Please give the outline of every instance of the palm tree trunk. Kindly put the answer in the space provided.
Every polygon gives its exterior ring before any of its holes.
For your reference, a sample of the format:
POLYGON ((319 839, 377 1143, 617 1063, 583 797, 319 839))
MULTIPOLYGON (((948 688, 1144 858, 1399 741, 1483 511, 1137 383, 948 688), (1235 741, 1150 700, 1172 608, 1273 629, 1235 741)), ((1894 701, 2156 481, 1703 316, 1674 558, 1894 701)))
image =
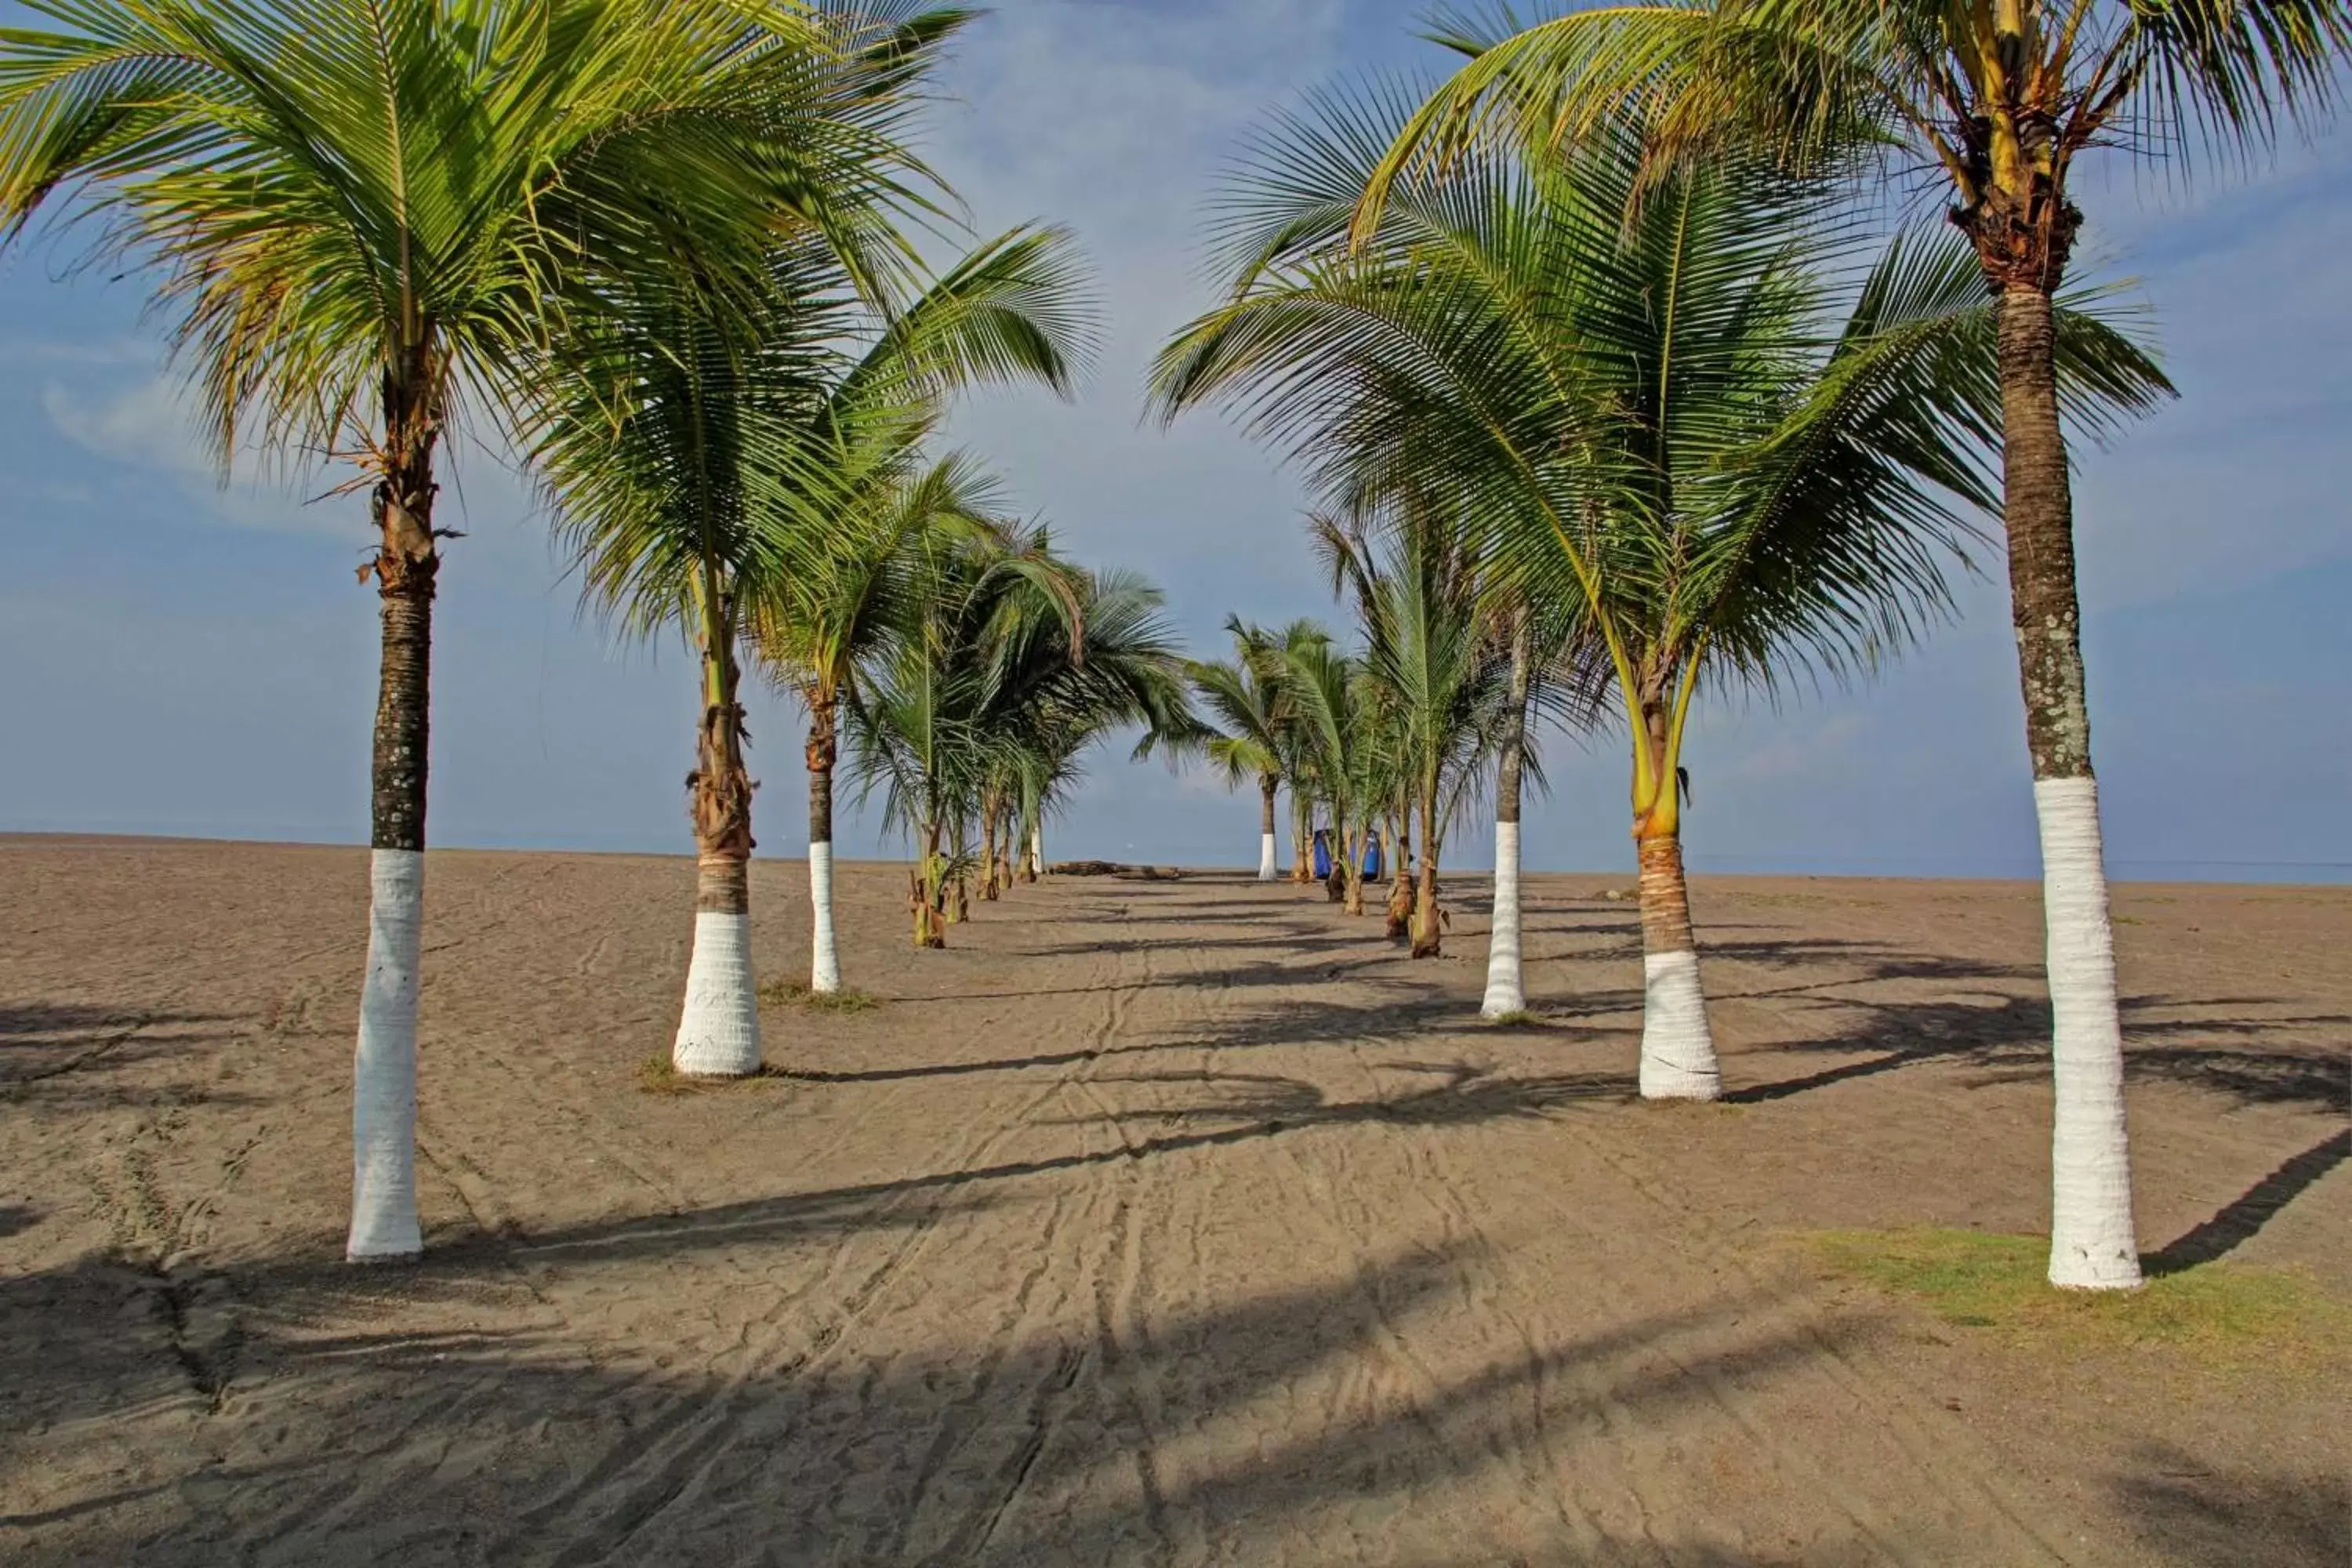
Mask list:
POLYGON ((910 899, 914 915, 914 945, 922 949, 940 949, 946 946, 940 914, 942 896, 942 858, 939 851, 940 830, 938 821, 934 820, 925 823, 920 863, 913 879, 910 899))
POLYGON ((1441 956, 1442 934, 1436 897, 1439 846, 1437 837, 1436 800, 1437 780, 1426 780, 1423 802, 1422 857, 1419 868, 1417 893, 1413 912, 1412 940, 1410 956, 1417 959, 1441 956))
POLYGON ((1028 854, 1029 867, 1028 879, 1034 882, 1045 874, 1045 862, 1043 849, 1042 819, 1031 826, 1028 854))
POLYGON ((1303 885, 1312 881, 1312 824, 1314 803, 1311 795, 1293 786, 1293 841, 1294 847, 1292 881, 1303 885))
POLYGON ((1360 826, 1351 834, 1335 834, 1335 848, 1343 858, 1344 913, 1360 917, 1364 912, 1362 858, 1369 828, 1360 826))
POLYGON ((994 803, 992 799, 982 805, 982 855, 984 868, 982 896, 984 901, 995 901, 1000 898, 997 845, 998 816, 994 803))
POLYGON ((968 823, 960 814, 953 825, 950 840, 952 849, 942 863, 940 909, 943 925, 960 924, 969 917, 967 872, 963 868, 968 866, 968 823))
POLYGON ((839 752, 833 701, 814 693, 806 693, 811 722, 805 759, 809 776, 809 868, 812 910, 812 994, 836 994, 841 987, 833 899, 833 774, 839 752))
POLYGON ((1262 804, 1261 823, 1261 850, 1258 881, 1272 882, 1278 879, 1276 826, 1278 780, 1271 774, 1261 777, 1262 804))
POLYGON ((379 556, 361 576, 374 575, 381 599, 380 696, 373 735, 369 940, 354 1060, 352 1207, 345 1256, 353 1262, 413 1258, 422 1251, 415 1193, 416 1035, 428 760, 432 613, 438 563, 431 524, 433 438, 427 426, 411 440, 403 437, 424 424, 396 395, 386 395, 387 446, 412 453, 408 463, 392 465, 376 488, 372 504, 382 536, 379 556))
POLYGON ((1644 1008, 1639 1079, 1641 1096, 1645 1099, 1715 1100, 1720 1095, 1720 1074, 1707 1021, 1690 916, 1678 831, 1640 838, 1639 891, 1644 949, 1644 1008))
POLYGON ((1514 611, 1507 728, 1498 762, 1494 884, 1486 987, 1481 1011, 1484 1017, 1497 1018, 1525 1012, 1520 887, 1520 816, 1526 714, 1531 685, 1531 643, 1528 612, 1523 605, 1514 611))
POLYGON ((672 1060, 678 1073, 698 1077, 743 1077, 758 1070, 762 1058, 749 929, 748 864, 751 852, 751 784, 743 763, 744 710, 737 700, 740 668, 735 661, 730 612, 715 573, 707 570, 698 582, 703 624, 704 710, 698 741, 697 771, 688 778, 698 860, 695 942, 672 1060))
POLYGON ((2015 626, 2043 864, 2048 979, 2053 1011, 2054 1096, 2051 1281, 2060 1287, 2127 1289, 2141 1283, 2132 1206, 2119 1016, 2095 780, 2092 770, 2074 566, 2070 485, 2056 395, 2052 300, 2046 286, 2012 279, 2000 295, 1999 351, 2004 409, 2005 519, 2015 626))
POLYGON ((1385 911, 1385 936, 1391 941, 1405 939, 1410 935, 1413 893, 1410 869, 1412 850, 1410 805, 1406 805, 1402 817, 1390 816, 1386 825, 1386 840, 1392 861, 1390 893, 1385 911))

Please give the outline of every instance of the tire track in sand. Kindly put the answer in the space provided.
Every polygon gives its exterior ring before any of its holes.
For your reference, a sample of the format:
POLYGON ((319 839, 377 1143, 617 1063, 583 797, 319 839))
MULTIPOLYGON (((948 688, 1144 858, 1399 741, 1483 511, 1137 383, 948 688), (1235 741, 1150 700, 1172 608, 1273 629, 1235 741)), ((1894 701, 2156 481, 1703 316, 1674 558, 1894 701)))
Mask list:
MULTIPOLYGON (((516 1550, 558 1519, 585 1545, 555 1559, 560 1564, 634 1558, 635 1550, 710 1472, 751 1413, 776 1395, 772 1385, 802 1383, 854 1352, 854 1334, 891 1287, 939 1244, 942 1218, 960 1183, 909 1183, 880 1194, 841 1224, 845 1238, 808 1286, 782 1293, 713 1386, 688 1387, 663 1397, 653 1419, 634 1427, 629 1450, 613 1454, 520 1514, 507 1544, 516 1550), (887 1228, 896 1237, 869 1266, 856 1269, 847 1259, 861 1229, 887 1228)), ((969 1123, 978 1131, 948 1153, 945 1170, 979 1168, 1065 1090, 1067 1079, 1094 1067, 1097 1056, 1076 1061, 1003 1115, 976 1110, 969 1123)), ((1037 1244, 1050 1260, 1064 1237, 1087 1228, 1056 1205, 1037 1244)), ((1129 987, 1115 987, 1108 1018, 1091 1033, 1097 1049, 1120 1027, 1129 987)), ((1013 1334, 1040 1293, 1034 1284, 1018 1292, 1001 1338, 1013 1334)), ((1105 953, 1100 978, 1118 980, 1126 968, 1122 952, 1105 953)), ((808 1395, 795 1392, 785 1396, 794 1417, 804 1415, 808 1395)), ((927 1462, 925 1485, 945 1458, 944 1447, 927 1462)), ((988 1395, 975 1392, 975 1408, 988 1395)))

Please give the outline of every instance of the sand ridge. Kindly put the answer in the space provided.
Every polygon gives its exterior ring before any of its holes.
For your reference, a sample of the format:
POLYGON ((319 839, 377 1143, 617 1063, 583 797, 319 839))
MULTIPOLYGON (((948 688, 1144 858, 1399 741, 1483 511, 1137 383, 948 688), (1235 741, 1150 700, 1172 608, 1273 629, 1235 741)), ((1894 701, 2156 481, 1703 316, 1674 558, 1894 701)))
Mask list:
MULTIPOLYGON (((415 1268, 351 1270, 336 1259, 348 1181, 349 1051, 365 921, 363 855, 299 847, 20 839, 0 842, 0 1557, 11 1563, 2281 1563, 2342 1560, 2344 1459, 2330 1394, 2256 1374, 2189 1386, 2151 1363, 2071 1366, 2023 1359, 1819 1273, 1791 1231, 1920 1223, 2033 1230, 2047 1199, 2046 1029, 2028 887, 1701 879, 1696 900, 1729 1102, 1645 1108, 1632 1098, 1640 973, 1635 913, 1594 876, 1528 879, 1528 984, 1542 1028, 1481 1026, 1482 884, 1456 878, 1447 958, 1418 964, 1308 890, 1213 874, 1155 885, 1060 879, 979 909, 943 954, 907 951, 897 868, 841 868, 845 971, 887 1005, 862 1016, 768 1011, 770 1079, 676 1097, 642 1093, 636 1069, 673 1028, 692 919, 689 860, 436 852, 428 868, 420 1142, 428 1259, 415 1268)), ((2341 1138, 2352 894, 2337 889, 2126 889, 2118 897, 2142 1237, 2304 1266, 2347 1289, 2341 1138)), ((752 883, 761 974, 801 976, 808 934, 801 867, 759 861, 752 883)))

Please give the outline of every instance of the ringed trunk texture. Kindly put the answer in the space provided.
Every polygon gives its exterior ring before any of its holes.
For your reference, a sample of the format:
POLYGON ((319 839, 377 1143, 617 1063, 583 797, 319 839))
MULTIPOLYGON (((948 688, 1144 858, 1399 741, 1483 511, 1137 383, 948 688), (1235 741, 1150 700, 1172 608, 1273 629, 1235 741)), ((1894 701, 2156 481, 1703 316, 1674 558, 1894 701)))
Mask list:
POLYGON ((1360 830, 1345 838, 1339 847, 1345 859, 1340 869, 1345 891, 1343 908, 1345 914, 1360 917, 1364 911, 1362 859, 1370 831, 1360 830))
POLYGON ((414 1161, 416 1080, 415 1029, 421 930, 424 856, 417 850, 377 847, 372 853, 369 943, 354 1066, 352 1212, 345 1255, 352 1262, 414 1258, 421 1252, 421 1236, 415 1203, 414 1161))
MULTIPOLYGON (((357 1262, 415 1258, 422 1249, 414 1176, 417 1068, 416 1038, 428 761, 431 628, 438 560, 432 533, 431 436, 415 440, 409 463, 394 467, 377 485, 372 506, 383 538, 379 555, 360 575, 376 578, 381 600, 380 693, 373 733, 369 942, 353 1068, 353 1185, 346 1258, 357 1262)), ((387 427, 398 440, 411 409, 388 390, 387 427)))
POLYGON ((1526 1011, 1523 974, 1520 883, 1520 821, 1526 712, 1531 682, 1531 646, 1527 614, 1523 607, 1514 615, 1507 726, 1498 763, 1494 887, 1486 987, 1481 1015, 1495 1019, 1526 1011))
POLYGON ((982 856, 984 869, 982 895, 984 901, 996 901, 1000 896, 997 847, 997 817, 992 808, 983 812, 982 838, 982 856))
POLYGON ((1498 817, 1496 826, 1493 908, 1486 983, 1481 1015, 1491 1020, 1526 1012, 1523 983, 1519 822, 1498 817))
POLYGON ((751 852, 751 784, 742 760, 743 710, 736 700, 737 677, 730 631, 713 596, 706 606, 705 702, 696 772, 688 779, 698 854, 695 941, 672 1061, 678 1073, 695 1077, 743 1077, 759 1070, 761 1052, 749 925, 748 866, 751 852))
POLYGON ((762 1057, 750 945, 747 860, 731 855, 708 854, 698 858, 695 939, 672 1062, 680 1074, 695 1077, 744 1077, 758 1070, 762 1057))
POLYGON ((2005 519, 2015 630, 2043 860, 2048 981, 2053 1008, 2053 1185, 2050 1281, 2080 1289, 2129 1289, 2141 1283, 2132 1209, 2126 1117, 2122 1088, 2122 1039, 2080 639, 2070 484, 2055 389, 2053 310, 2047 288, 2013 281, 2000 294, 1999 350, 2003 397, 2005 519))
POLYGON ((1270 778, 1261 780, 1262 799, 1260 858, 1258 881, 1270 882, 1278 879, 1277 822, 1277 783, 1270 778))
MULTIPOLYGON (((834 872, 832 838, 833 771, 837 755, 830 708, 825 708, 812 723, 806 758, 809 774, 809 868, 812 911, 812 950, 811 991, 821 995, 837 994, 842 986, 834 915, 834 872)), ((812 700, 813 711, 821 706, 812 700)))
POLYGON ((1311 800, 1302 800, 1300 792, 1293 788, 1293 860, 1291 880, 1303 886, 1312 881, 1312 820, 1313 807, 1311 800))
POLYGON ((1391 941, 1406 940, 1412 931, 1413 889, 1411 872, 1410 816, 1402 831, 1392 826, 1387 830, 1386 837, 1392 864, 1390 893, 1385 911, 1385 935, 1391 941))
POLYGON ((916 870, 910 874, 910 904, 914 916, 914 945, 919 949, 943 949, 946 945, 942 915, 944 862, 939 851, 940 829, 935 823, 925 829, 921 858, 916 870))
POLYGON ((1714 1100, 1721 1095, 1720 1073, 1706 1018, 1678 835, 1664 834, 1639 840, 1640 871, 1639 889, 1644 948, 1644 1013, 1639 1078, 1643 1099, 1714 1100))
POLYGON ((1437 902, 1438 844, 1433 784, 1431 795, 1424 798, 1423 808, 1422 853, 1412 919, 1412 940, 1410 956, 1417 959, 1439 957, 1442 953, 1442 924, 1437 902))

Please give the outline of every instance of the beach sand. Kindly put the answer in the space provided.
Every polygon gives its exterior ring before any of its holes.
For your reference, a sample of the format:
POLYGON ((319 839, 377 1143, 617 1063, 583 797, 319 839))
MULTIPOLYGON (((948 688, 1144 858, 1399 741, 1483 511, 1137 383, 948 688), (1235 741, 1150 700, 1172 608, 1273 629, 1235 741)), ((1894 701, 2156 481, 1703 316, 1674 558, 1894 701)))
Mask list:
MULTIPOLYGON (((2342 1563, 2347 1538, 2341 1384, 2281 1367, 2201 1369, 2158 1349, 2062 1350, 1958 1324, 1825 1271, 1805 1232, 1927 1225, 2032 1233, 2047 1223, 2049 1095, 2036 895, 2022 884, 1701 878, 1694 893, 1729 1102, 1653 1108, 1633 1099, 1641 970, 1630 873, 1531 878, 1528 988, 1541 1027, 1482 1026, 1484 879, 1450 879, 1446 957, 1418 963, 1310 890, 1202 873, 1171 884, 1057 879, 976 909, 942 953, 908 950, 899 868, 843 868, 844 967, 875 1011, 765 1010, 767 1078, 723 1089, 648 1093, 640 1068, 669 1049, 692 929, 690 859, 436 851, 427 871, 419 1179, 429 1256, 418 1267, 346 1268, 350 1065, 364 939, 365 856, 353 850, 124 840, 0 839, 0 1563, 2342 1563)), ((2352 889, 2125 887, 2116 900, 2143 1248, 2309 1270, 2323 1289, 2352 1295, 2344 1116, 2352 995, 2352 889)), ((808 918, 802 867, 761 860, 751 882, 761 977, 804 979, 808 918)))

